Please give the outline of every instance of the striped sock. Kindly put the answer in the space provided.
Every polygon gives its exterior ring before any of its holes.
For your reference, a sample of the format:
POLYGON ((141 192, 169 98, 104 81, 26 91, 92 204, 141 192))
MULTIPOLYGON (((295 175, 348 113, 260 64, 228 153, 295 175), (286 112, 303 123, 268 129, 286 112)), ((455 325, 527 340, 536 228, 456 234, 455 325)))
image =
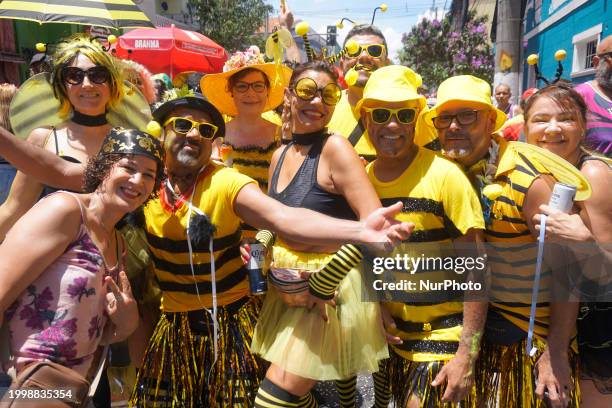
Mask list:
POLYGON ((318 408, 318 404, 314 397, 313 397, 312 393, 309 392, 309 393, 302 397, 301 396, 299 407, 302 408, 318 408))
POLYGON ((374 384, 375 396, 375 401, 374 408, 387 408, 390 402, 391 398, 391 393, 389 380, 387 368, 388 364, 388 359, 383 361, 379 362, 379 371, 372 374, 374 384))
POLYGON ((269 379, 265 378, 261 383, 255 399, 255 407, 260 408, 295 408, 310 407, 307 405, 302 405, 302 401, 303 399, 284 390, 270 381, 269 379))
POLYGON ((340 403, 340 408, 355 408, 356 392, 356 383, 358 377, 354 376, 347 379, 339 380, 335 381, 336 388, 339 395, 340 403))

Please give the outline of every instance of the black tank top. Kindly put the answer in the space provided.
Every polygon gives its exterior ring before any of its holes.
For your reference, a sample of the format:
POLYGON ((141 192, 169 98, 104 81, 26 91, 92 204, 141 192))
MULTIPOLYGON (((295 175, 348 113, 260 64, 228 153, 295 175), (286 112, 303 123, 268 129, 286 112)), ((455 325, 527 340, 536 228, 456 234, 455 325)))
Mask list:
MULTIPOLYGON (((58 140, 55 127, 53 127, 52 130, 54 138, 56 155, 65 160, 69 162, 80 164, 81 162, 77 159, 71 156, 61 155, 59 153, 58 140)), ((45 185, 41 194, 39 200, 48 195, 60 190, 50 186, 45 185)))
POLYGON ((284 190, 280 194, 277 190, 278 179, 287 150, 291 146, 296 142, 290 142, 284 149, 275 168, 270 185, 269 196, 290 207, 295 207, 306 208, 332 217, 344 219, 356 220, 357 218, 344 196, 326 191, 317 184, 317 170, 322 147, 325 140, 329 135, 324 129, 320 136, 313 135, 316 139, 309 151, 304 161, 293 178, 284 190))

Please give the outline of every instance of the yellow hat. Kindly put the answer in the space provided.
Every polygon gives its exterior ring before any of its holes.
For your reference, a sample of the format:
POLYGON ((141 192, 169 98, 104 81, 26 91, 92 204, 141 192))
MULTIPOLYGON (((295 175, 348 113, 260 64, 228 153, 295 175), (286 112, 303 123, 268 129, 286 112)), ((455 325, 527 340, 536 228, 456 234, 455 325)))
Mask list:
POLYGON ((507 118, 505 113, 494 106, 491 101, 491 87, 489 83, 479 78, 469 75, 461 75, 449 78, 442 82, 438 88, 436 105, 430 109, 430 111, 425 114, 424 118, 428 125, 433 127, 432 119, 437 116, 449 102, 474 102, 483 105, 493 110, 497 113, 495 128, 492 133, 498 131, 503 125, 507 118))
POLYGON ((255 69, 260 71, 267 76, 270 86, 268 99, 263 111, 267 111, 275 108, 283 102, 284 91, 288 84, 292 73, 291 69, 283 65, 279 74, 275 63, 265 63, 262 55, 257 47, 253 46, 244 52, 238 52, 232 55, 225 65, 223 73, 205 75, 200 81, 200 85, 203 95, 222 113, 231 116, 237 115, 237 110, 231 92, 228 88, 228 81, 230 77, 237 73, 246 69, 255 69))
POLYGON ((361 107, 369 101, 395 102, 414 101, 418 101, 421 109, 426 108, 426 98, 417 92, 417 88, 422 84, 422 77, 409 68, 401 65, 389 65, 376 70, 372 73, 365 86, 362 99, 356 104, 355 110, 358 114, 361 110, 361 107))

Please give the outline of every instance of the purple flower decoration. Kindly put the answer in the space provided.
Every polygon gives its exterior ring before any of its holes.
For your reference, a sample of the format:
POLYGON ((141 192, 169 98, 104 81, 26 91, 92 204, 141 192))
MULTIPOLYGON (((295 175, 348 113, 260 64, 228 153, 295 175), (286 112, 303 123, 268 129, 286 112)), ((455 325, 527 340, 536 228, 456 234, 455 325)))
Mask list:
POLYGON ((72 337, 76 333, 77 327, 77 319, 75 318, 65 320, 57 320, 53 322, 49 327, 41 332, 36 338, 47 343, 58 344, 66 341, 72 337))
POLYGON ((102 322, 99 316, 95 316, 90 320, 88 332, 89 337, 90 341, 92 338, 93 340, 94 334, 96 338, 100 336, 102 331, 102 322))
POLYGON ((432 22, 432 26, 435 28, 440 28, 441 26, 441 24, 439 20, 435 19, 432 22))
POLYGON ((88 279, 87 277, 76 277, 73 283, 68 286, 67 291, 70 296, 74 298, 78 296, 78 301, 80 302, 83 296, 89 297, 90 296, 95 295, 95 288, 91 288, 87 289, 88 279))
POLYGON ((455 31, 454 31, 450 33, 450 38, 452 39, 456 39, 460 37, 460 33, 459 33, 455 31))
POLYGON ((26 320, 25 326, 36 330, 42 330, 44 326, 44 322, 52 322, 56 313, 48 308, 53 300, 53 295, 49 287, 47 287, 39 294, 36 293, 36 288, 33 284, 27 288, 28 296, 34 298, 30 304, 24 306, 19 315, 20 320, 26 320))

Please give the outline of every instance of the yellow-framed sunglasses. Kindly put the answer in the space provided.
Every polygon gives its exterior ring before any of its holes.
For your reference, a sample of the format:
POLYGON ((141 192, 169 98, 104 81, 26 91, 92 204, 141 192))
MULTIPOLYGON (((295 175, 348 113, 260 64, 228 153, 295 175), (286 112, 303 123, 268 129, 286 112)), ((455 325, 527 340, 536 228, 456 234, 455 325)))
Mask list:
POLYGON ((368 55, 373 58, 381 58, 383 53, 386 48, 384 44, 365 44, 360 46, 356 52, 352 54, 348 53, 349 57, 355 58, 359 56, 365 50, 368 55))
POLYGON ((190 119, 178 117, 172 117, 164 122, 163 126, 167 126, 168 124, 172 123, 173 129, 176 133, 183 134, 188 134, 195 126, 198 129, 200 136, 206 139, 213 139, 216 134, 218 130, 218 127, 208 122, 202 122, 194 121, 190 119))

